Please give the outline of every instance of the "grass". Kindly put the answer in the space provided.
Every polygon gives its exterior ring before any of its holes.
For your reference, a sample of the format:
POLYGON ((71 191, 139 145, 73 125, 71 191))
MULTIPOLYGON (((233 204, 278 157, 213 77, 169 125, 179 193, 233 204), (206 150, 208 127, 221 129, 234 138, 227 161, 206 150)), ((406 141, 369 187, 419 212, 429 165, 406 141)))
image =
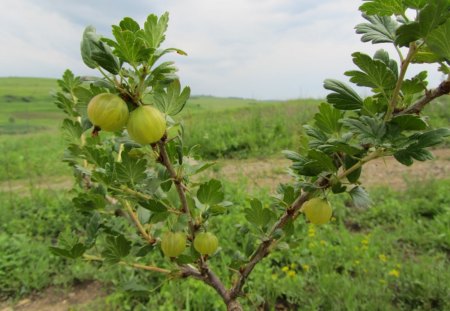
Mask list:
MULTIPOLYGON (((323 227, 312 227, 300 221, 294 235, 298 246, 290 250, 281 242, 279 253, 268 258, 258 266, 248 284, 247 309, 254 309, 265 304, 273 309, 276 304, 292 308, 297 306, 307 310, 450 310, 448 289, 450 248, 450 179, 423 185, 412 183, 407 191, 398 193, 389 188, 372 190, 374 205, 370 210, 352 210, 346 207, 343 198, 335 197, 333 202, 335 221, 323 227)), ((224 308, 211 289, 193 280, 178 282, 166 282, 145 272, 136 272, 123 267, 112 268, 61 259, 50 254, 48 248, 59 235, 70 231, 81 232, 86 220, 74 211, 70 193, 49 190, 39 191, 33 188, 34 180, 61 180, 62 176, 70 176, 70 171, 61 160, 64 151, 60 130, 62 114, 57 111, 50 94, 56 87, 56 80, 44 79, 0 78, 0 182, 7 183, 16 180, 30 185, 26 196, 6 191, 0 194, 0 299, 18 299, 52 285, 67 286, 80 280, 99 279, 104 285, 113 284, 117 289, 83 309, 144 310, 220 310, 224 308)), ((224 99, 202 96, 192 98, 182 116, 187 135, 184 143, 188 146, 201 145, 203 151, 200 155, 206 158, 234 158, 263 157, 275 154, 286 148, 296 148, 304 123, 312 119, 318 100, 300 100, 284 102, 257 102, 253 100, 232 98, 224 99)), ((253 248, 255 233, 236 226, 244 220, 242 211, 246 204, 248 181, 241 179, 238 183, 226 182, 227 199, 237 203, 228 217, 217 217, 214 230, 219 234, 222 249, 211 261, 221 276, 228 276, 233 272, 226 266, 233 265, 233 259, 253 248)), ((433 126, 448 126, 449 119, 448 100, 441 99, 427 108, 433 126)), ((145 260, 166 263, 157 250, 145 260)), ((257 194, 269 205, 270 195, 264 189, 257 194)))

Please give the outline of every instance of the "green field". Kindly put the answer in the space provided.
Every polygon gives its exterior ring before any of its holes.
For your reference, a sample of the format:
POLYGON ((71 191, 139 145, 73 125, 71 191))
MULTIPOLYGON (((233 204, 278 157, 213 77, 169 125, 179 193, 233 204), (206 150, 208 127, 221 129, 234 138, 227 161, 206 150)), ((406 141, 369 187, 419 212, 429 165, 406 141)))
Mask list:
MULTIPOLYGON (((251 276, 245 310, 255 310, 266 301, 272 308, 277 303, 292 309, 307 310, 450 310, 449 264, 450 257, 450 182, 448 178, 432 182, 410 181, 407 191, 384 188, 371 189, 373 207, 367 210, 348 208, 343 197, 333 197, 335 221, 322 227, 298 226, 298 247, 294 250, 283 250, 263 261, 251 276)), ((91 280, 99 280, 106 290, 106 296, 73 307, 78 310, 224 310, 221 302, 213 291, 196 281, 168 282, 148 272, 134 271, 121 266, 112 269, 81 261, 70 261, 51 255, 48 248, 62 234, 69 233, 69 224, 80 231, 86 220, 75 211, 65 182, 70 181, 70 170, 62 161, 64 147, 59 129, 63 116, 53 103, 51 94, 57 89, 56 80, 27 78, 0 78, 0 255, 0 309, 52 286, 69 290, 76 284, 91 280)), ((299 145, 303 125, 311 119, 320 100, 267 101, 263 102, 247 99, 199 96, 191 98, 181 116, 186 132, 185 142, 187 146, 202 145, 200 157, 220 161, 224 158, 241 159, 269 159, 287 148, 296 149, 299 145)), ((235 253, 231 245, 242 245, 242 235, 236 225, 245 220, 242 210, 249 204, 245 199, 253 181, 242 177, 225 181, 226 199, 236 203, 231 213, 212 224, 219 236, 228 236, 221 243, 222 249, 211 262, 221 276, 228 276, 232 273, 228 267, 235 253)), ((450 118, 449 99, 443 99, 427 108, 431 126, 448 126, 450 118)), ((251 192, 269 205, 271 199, 267 188, 251 192)), ((158 251, 144 259, 166 265, 158 251)))

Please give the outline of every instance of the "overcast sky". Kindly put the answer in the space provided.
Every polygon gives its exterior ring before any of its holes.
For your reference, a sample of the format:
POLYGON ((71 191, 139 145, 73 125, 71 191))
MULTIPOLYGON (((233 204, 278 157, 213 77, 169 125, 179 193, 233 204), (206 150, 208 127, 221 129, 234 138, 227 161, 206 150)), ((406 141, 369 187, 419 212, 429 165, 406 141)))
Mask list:
MULTIPOLYGON (((0 0, 0 76, 59 77, 67 67, 77 75, 96 74, 82 63, 79 49, 80 39, 85 26, 92 25, 104 36, 111 37, 111 24, 117 24, 124 16, 130 16, 142 25, 149 13, 160 14, 166 11, 170 13, 169 29, 163 47, 178 47, 189 53, 187 57, 174 55, 169 58, 176 61, 182 84, 191 86, 193 94, 206 94, 218 96, 235 96, 262 99, 285 99, 303 97, 322 97, 328 92, 321 87, 325 78, 335 78, 347 81, 342 72, 352 69, 351 52, 362 51, 372 55, 381 45, 362 44, 353 26, 364 21, 357 9, 361 1, 351 0, 127 0, 0 0)), ((438 83, 440 76, 434 73, 431 77, 433 85, 438 83)))

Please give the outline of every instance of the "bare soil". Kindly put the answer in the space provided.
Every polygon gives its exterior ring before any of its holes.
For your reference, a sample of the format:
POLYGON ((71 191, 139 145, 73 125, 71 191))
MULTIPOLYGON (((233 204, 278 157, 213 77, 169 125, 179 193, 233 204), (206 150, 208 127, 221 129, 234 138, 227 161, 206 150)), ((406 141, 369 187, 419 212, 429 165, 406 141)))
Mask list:
POLYGON ((83 282, 73 287, 69 292, 61 288, 51 287, 38 294, 19 301, 13 306, 9 306, 5 303, 0 303, 0 311, 58 311, 79 310, 83 310, 83 304, 94 301, 99 298, 104 297, 107 293, 105 290, 103 285, 98 282, 92 281, 94 282, 83 282))
MULTIPOLYGON (((436 158, 430 161, 422 162, 415 161, 413 165, 409 167, 403 165, 398 162, 392 157, 388 157, 375 160, 364 166, 361 178, 362 183, 369 188, 375 186, 386 186, 401 190, 405 189, 410 182, 419 181, 425 182, 432 179, 442 179, 450 177, 450 149, 439 149, 432 151, 436 158)), ((222 177, 228 180, 238 181, 248 179, 250 190, 263 187, 273 191, 279 183, 284 183, 292 181, 292 177, 288 174, 288 168, 290 165, 290 161, 282 158, 271 158, 258 160, 253 159, 245 160, 227 160, 219 163, 220 170, 212 175, 218 178, 222 177)))

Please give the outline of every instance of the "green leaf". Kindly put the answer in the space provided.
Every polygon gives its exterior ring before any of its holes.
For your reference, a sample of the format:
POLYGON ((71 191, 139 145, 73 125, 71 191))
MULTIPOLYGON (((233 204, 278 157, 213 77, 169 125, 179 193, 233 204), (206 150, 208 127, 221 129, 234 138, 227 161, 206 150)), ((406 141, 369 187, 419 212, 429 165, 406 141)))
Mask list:
MULTIPOLYGON (((360 167, 349 174, 348 173, 347 178, 350 183, 355 183, 359 180, 362 170, 362 168, 360 167)), ((350 168, 354 165, 359 162, 359 160, 347 155, 344 158, 344 167, 346 170, 350 168)))
POLYGON ((66 142, 71 143, 78 143, 80 142, 80 138, 83 132, 83 130, 80 123, 76 121, 72 121, 71 119, 64 119, 62 126, 63 134, 66 141, 66 142))
POLYGON ((426 79, 427 77, 427 71, 423 71, 418 74, 410 79, 405 79, 402 84, 401 90, 404 95, 413 95, 418 93, 422 93, 425 89, 426 91, 427 83, 426 79))
POLYGON ((140 201, 139 203, 142 207, 155 213, 157 213, 166 212, 167 210, 166 206, 161 202, 157 200, 152 199, 150 200, 144 201, 140 201))
POLYGON ((334 108, 330 105, 326 103, 321 103, 319 107, 319 112, 314 115, 315 125, 321 130, 326 133, 338 133, 343 125, 338 121, 343 117, 343 113, 337 109, 334 108))
POLYGON ((185 86, 181 92, 181 87, 179 79, 175 80, 168 86, 167 91, 161 90, 160 92, 156 93, 154 97, 156 105, 161 111, 169 115, 173 116, 179 113, 184 107, 187 101, 190 96, 190 88, 185 86))
POLYGON ((266 208, 263 207, 262 202, 255 198, 250 200, 250 202, 251 208, 248 208, 244 210, 245 216, 248 221, 253 224, 257 226, 263 227, 266 226, 275 215, 270 209, 266 208))
POLYGON ((443 128, 421 133, 417 133, 412 135, 408 138, 411 143, 405 148, 401 149, 394 153, 394 156, 396 160, 405 165, 409 166, 413 164, 413 160, 423 161, 433 159, 433 155, 428 150, 424 149, 430 147, 440 144, 444 141, 445 137, 450 136, 450 129, 443 128))
POLYGON ((118 60, 114 55, 110 47, 105 44, 102 40, 102 36, 98 35, 94 27, 88 26, 84 31, 82 40, 81 45, 81 52, 82 58, 85 64, 90 68, 96 69, 99 66, 103 68, 109 72, 113 74, 118 74, 120 70, 120 64, 118 60))
POLYGON ((176 72, 179 70, 174 66, 174 62, 170 61, 160 63, 157 67, 153 68, 146 80, 146 84, 155 88, 161 88, 168 87, 170 83, 171 83, 178 79, 176 72))
POLYGON ((350 77, 350 81, 360 86, 370 87, 376 92, 381 92, 385 90, 390 90, 394 89, 397 81, 395 74, 388 65, 387 65, 382 61, 377 59, 373 59, 369 56, 360 52, 352 53, 353 58, 353 62, 362 70, 360 71, 354 70, 345 72, 344 74, 350 77))
POLYGON ((402 0, 365 0, 365 3, 360 6, 359 10, 369 15, 391 16, 392 15, 401 15, 405 9, 403 5, 402 0))
POLYGON ((350 190, 349 193, 352 199, 353 203, 354 206, 360 208, 366 208, 370 206, 372 202, 368 194, 363 187, 357 186, 350 190))
POLYGON ((152 14, 148 16, 146 21, 144 25, 144 31, 147 45, 151 48, 157 49, 165 39, 165 33, 167 29, 168 25, 169 17, 168 12, 166 12, 158 19, 157 15, 152 14))
POLYGON ((430 50, 434 53, 440 57, 444 58, 448 61, 450 61, 450 18, 448 18, 446 22, 442 25, 430 32, 425 41, 430 50))
POLYGON ((140 30, 140 26, 139 25, 136 21, 129 17, 125 17, 119 24, 122 30, 128 30, 134 33, 140 30))
POLYGON ((403 0, 404 6, 405 4, 408 8, 415 9, 421 9, 431 0, 403 0))
POLYGON ((351 88, 344 83, 336 80, 328 79, 324 81, 324 88, 334 92, 327 96, 327 101, 331 104, 337 109, 342 110, 356 110, 361 108, 363 104, 362 98, 351 88))
POLYGON ((72 201, 77 209, 84 212, 85 211, 89 212, 94 210, 97 209, 104 209, 107 203, 105 198, 104 195, 90 191, 86 193, 85 192, 77 194, 79 195, 75 197, 72 200, 72 201))
POLYGON ((107 43, 114 48, 114 53, 122 60, 134 66, 141 62, 147 62, 149 59, 152 52, 152 49, 146 47, 144 40, 140 37, 139 33, 134 33, 128 30, 123 30, 119 26, 113 25, 113 34, 117 42, 109 39, 102 39, 107 43))
POLYGON ((78 258, 82 256, 86 250, 86 247, 81 243, 76 243, 69 249, 54 247, 49 247, 50 251, 54 254, 58 256, 65 257, 72 259, 74 259, 78 258))
POLYGON ((106 239, 106 244, 104 249, 101 254, 105 259, 105 263, 112 264, 119 262, 123 258, 127 256, 130 252, 131 248, 131 242, 127 240, 122 234, 117 236, 108 236, 106 239))
POLYGON ((360 24, 355 27, 357 34, 362 34, 361 41, 364 42, 372 42, 373 44, 382 43, 393 43, 395 39, 395 32, 398 26, 397 22, 389 16, 382 16, 374 15, 370 16, 363 14, 363 17, 371 23, 364 23, 360 24))
POLYGON ((316 176, 324 172, 329 172, 331 173, 336 171, 337 169, 332 160, 327 154, 319 150, 309 150, 307 157, 302 156, 298 155, 299 157, 294 161, 292 165, 292 169, 296 171, 300 174, 306 176, 316 176))
POLYGON ((444 61, 443 57, 441 57, 433 52, 426 44, 422 44, 419 48, 414 56, 412 60, 412 63, 425 63, 430 64, 439 62, 444 61))
POLYGON ((127 152, 122 152, 122 162, 115 164, 115 169, 117 176, 118 182, 125 182, 134 185, 138 183, 146 178, 146 173, 145 173, 147 165, 147 161, 144 159, 138 159, 130 157, 127 152))
POLYGON ((58 79, 57 82, 59 86, 64 92, 68 93, 72 93, 73 90, 78 87, 82 84, 80 77, 76 77, 68 68, 63 74, 62 79, 58 79))
POLYGON ((373 58, 375 60, 379 60, 385 63, 388 68, 394 73, 396 81, 398 78, 398 70, 399 68, 397 62, 389 57, 389 53, 386 51, 382 49, 378 50, 377 50, 373 58))
POLYGON ((359 139, 361 144, 377 144, 381 143, 383 138, 386 133, 386 127, 384 122, 376 118, 372 118, 367 116, 362 116, 357 119, 343 119, 341 122, 347 127, 353 131, 357 135, 359 139))
POLYGON ((217 204, 223 201, 224 199, 224 193, 222 187, 222 185, 220 181, 215 179, 211 179, 211 180, 205 183, 201 184, 197 193, 198 200, 202 203, 204 204, 213 205, 217 204))
POLYGON ((424 161, 433 159, 433 157, 432 153, 425 149, 410 147, 408 147, 408 148, 400 150, 395 153, 394 154, 394 158, 403 165, 410 166, 413 164, 413 159, 415 159, 419 161, 424 161))
POLYGON ((450 15, 450 3, 446 0, 433 0, 428 3, 419 13, 416 21, 402 25, 397 29, 396 36, 397 34, 396 43, 401 46, 407 46, 411 43, 422 38, 427 41, 429 35, 437 28, 441 25, 446 22, 450 15))
POLYGON ((425 130, 428 126, 427 124, 420 116, 416 115, 398 115, 400 116, 396 116, 390 121, 393 123, 397 125, 398 125, 401 130, 412 131, 425 130))
POLYGON ((88 248, 92 247, 95 242, 99 232, 99 230, 101 227, 102 221, 101 217, 99 213, 94 213, 92 217, 90 219, 86 227, 87 238, 86 239, 86 244, 87 248, 88 248))

